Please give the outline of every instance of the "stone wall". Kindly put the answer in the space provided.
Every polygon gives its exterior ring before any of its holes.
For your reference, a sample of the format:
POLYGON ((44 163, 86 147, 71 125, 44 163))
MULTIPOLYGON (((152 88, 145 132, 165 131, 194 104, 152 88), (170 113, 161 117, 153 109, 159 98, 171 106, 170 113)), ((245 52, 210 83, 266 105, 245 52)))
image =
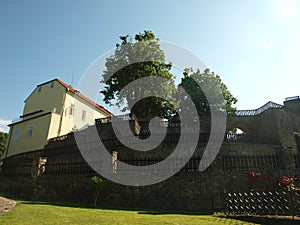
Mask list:
MULTIPOLYGON (((107 206, 122 206, 143 208, 160 209, 199 210, 205 211, 220 210, 224 208, 224 200, 223 196, 224 190, 234 190, 234 188, 251 188, 246 177, 252 171, 267 174, 271 173, 275 176, 288 175, 300 176, 299 159, 295 156, 299 151, 299 138, 296 133, 300 130, 300 119, 294 112, 286 108, 281 109, 270 109, 255 117, 236 118, 236 122, 230 117, 228 121, 228 126, 243 126, 249 132, 248 136, 235 138, 229 140, 225 139, 218 155, 206 171, 198 172, 198 166, 208 139, 208 135, 204 133, 200 134, 200 141, 192 158, 183 169, 169 179, 157 184, 143 187, 134 187, 126 186, 107 181, 99 202, 107 206)), ((89 165, 84 160, 76 144, 73 133, 51 140, 45 148, 39 151, 12 156, 3 161, 0 176, 0 192, 31 200, 59 201, 92 204, 93 200, 89 191, 90 178, 97 175, 89 165)), ((99 135, 104 142, 109 152, 118 152, 118 159, 125 162, 130 158, 132 163, 155 163, 170 155, 176 146, 180 134, 178 126, 168 130, 167 137, 161 145, 153 150, 143 153, 128 149, 117 140, 109 123, 97 123, 97 127, 90 127, 84 131, 86 139, 84 145, 90 145, 93 141, 89 132, 98 131, 99 135)), ((136 130, 135 122, 131 122, 131 129, 136 130)), ((269 185, 260 188, 275 188, 269 185)))
MULTIPOLYGON (((222 177, 211 176, 207 173, 199 174, 196 172, 188 174, 178 174, 168 180, 158 184, 142 187, 133 187, 120 185, 107 181, 99 200, 100 205, 120 207, 144 208, 153 209, 162 209, 193 210, 210 211, 222 209, 222 188, 216 185, 216 181, 222 179, 222 177)), ((58 176, 50 175, 45 175, 34 178, 30 177, 1 177, 0 182, 0 189, 2 193, 8 194, 29 200, 69 202, 76 203, 93 204, 92 196, 89 190, 90 180, 91 176, 79 175, 62 175, 58 176)))
MULTIPOLYGON (((225 142, 223 145, 219 154, 211 166, 205 172, 199 172, 197 169, 198 164, 185 170, 184 169, 166 181, 154 185, 142 187, 131 187, 122 185, 107 181, 99 202, 104 205, 109 206, 117 206, 158 209, 197 210, 205 211, 222 210, 224 205, 223 190, 231 188, 232 182, 239 182, 247 179, 247 174, 251 171, 262 172, 269 168, 264 160, 269 157, 274 156, 277 164, 276 153, 281 150, 280 146, 262 144, 225 142), (243 167, 240 161, 248 158, 255 157, 256 163, 243 167), (224 161, 226 156, 230 158, 230 162, 235 162, 232 167, 226 167, 224 161), (239 177, 238 181, 233 177, 239 177), (256 161, 261 158, 261 162, 256 161)), ((22 198, 30 200, 57 201, 92 204, 93 200, 89 190, 90 180, 92 176, 97 175, 83 160, 72 136, 70 136, 62 140, 51 143, 42 151, 37 152, 37 154, 31 153, 27 155, 17 156, 18 160, 11 159, 4 163, 3 170, 0 177, 0 192, 13 195, 22 198), (9 174, 5 173, 5 163, 15 163, 22 161, 21 159, 28 159, 28 165, 33 165, 33 161, 39 157, 43 157, 47 158, 46 168, 45 172, 36 177, 32 173, 24 174, 9 174), (47 168, 57 169, 56 173, 47 168)), ((205 146, 200 144, 194 156, 195 157, 200 154, 205 146)), ((159 150, 168 152, 169 147, 166 145, 159 150)), ((274 170, 280 171, 277 165, 274 170)), ((132 158, 137 157, 133 153, 132 158)), ((16 169, 19 166, 15 164, 16 169)))

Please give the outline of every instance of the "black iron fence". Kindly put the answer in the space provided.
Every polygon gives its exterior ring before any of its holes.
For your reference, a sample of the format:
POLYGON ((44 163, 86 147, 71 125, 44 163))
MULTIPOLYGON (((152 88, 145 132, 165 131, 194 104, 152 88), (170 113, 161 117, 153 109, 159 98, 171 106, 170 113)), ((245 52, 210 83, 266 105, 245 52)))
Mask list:
POLYGON ((96 173, 85 161, 79 160, 81 161, 75 160, 64 160, 60 161, 48 161, 45 167, 45 169, 44 173, 47 174, 57 175, 70 174, 96 174, 96 173))
MULTIPOLYGON (((179 158, 170 160, 168 164, 159 164, 165 159, 158 157, 146 157, 142 158, 126 158, 119 161, 112 161, 111 170, 115 173, 123 173, 132 174, 136 172, 136 170, 133 170, 131 166, 144 166, 155 165, 151 169, 147 169, 143 170, 144 173, 151 174, 160 174, 168 172, 180 171, 185 172, 193 172, 198 171, 199 163, 201 159, 200 157, 192 157, 191 159, 179 158), (188 162, 185 164, 186 160, 188 162), (181 169, 182 165, 184 167, 181 169)), ((42 172, 38 175, 45 174, 59 175, 68 174, 97 174, 89 165, 89 164, 82 159, 58 159, 44 158, 46 163, 43 165, 42 172)), ((31 176, 38 173, 32 170, 36 170, 40 167, 35 166, 34 160, 40 161, 40 158, 37 159, 32 159, 22 163, 16 164, 14 166, 10 165, 9 167, 4 168, 1 172, 2 175, 17 176, 31 176)), ((94 161, 93 164, 99 164, 101 168, 101 161, 94 161)))
MULTIPOLYGON (((269 144, 278 145, 278 139, 274 137, 262 136, 247 135, 238 133, 225 133, 223 141, 226 142, 249 143, 254 143, 269 144)), ((69 134, 50 139, 48 144, 45 148, 58 148, 61 146, 67 147, 65 146, 71 145, 76 146, 76 143, 73 132, 69 134)), ((177 143, 181 137, 181 141, 185 142, 189 142, 194 141, 194 135, 185 134, 182 138, 180 132, 170 132, 166 134, 163 143, 177 143)), ((110 137, 100 138, 102 143, 107 147, 114 147, 122 145, 115 135, 110 137)), ((143 133, 137 136, 122 137, 123 142, 128 143, 134 143, 138 139, 145 139, 149 137, 151 133, 143 133)), ((200 132, 198 142, 206 143, 211 138, 212 141, 214 141, 214 137, 210 137, 210 133, 200 132)), ((157 140, 160 140, 161 134, 152 134, 153 136, 157 135, 158 136, 157 140)), ((188 130, 191 134, 195 132, 193 129, 188 130)))
MULTIPOLYGON (((86 173, 92 173, 93 171, 87 163, 83 159, 79 151, 77 153, 73 152, 68 154, 61 149, 58 150, 54 149, 43 152, 39 151, 36 154, 30 153, 26 157, 26 153, 9 158, 5 160, 2 166, 2 174, 21 175, 27 174, 30 175, 33 167, 38 168, 36 165, 43 157, 45 159, 43 165, 44 170, 43 173, 49 174, 86 173)), ((278 170, 277 155, 269 154, 271 155, 242 155, 244 156, 226 155, 222 156, 222 164, 220 164, 221 168, 223 163, 223 171, 231 173, 237 171, 274 171, 278 170)), ((147 166, 148 165, 157 165, 156 167, 152 167, 156 172, 170 170, 177 170, 178 165, 182 165, 182 162, 187 161, 182 170, 186 172, 191 171, 197 171, 201 157, 199 156, 195 156, 188 160, 184 158, 171 159, 169 164, 158 164, 166 158, 161 157, 146 156, 145 157, 117 158, 125 164, 116 164, 115 166, 112 162, 112 169, 118 172, 128 172, 130 169, 129 165, 147 166)), ((148 171, 152 173, 154 171, 148 171)))
POLYGON ((11 156, 2 161, 1 170, 1 174, 4 175, 14 176, 15 175, 24 175, 24 176, 33 174, 32 173, 32 169, 34 165, 33 164, 34 160, 39 159, 37 158, 43 157, 44 153, 44 150, 40 150, 36 151, 33 151, 24 153, 16 154, 18 155, 11 156))
POLYGON ((268 170, 272 171, 274 170, 278 170, 279 167, 278 164, 277 156, 274 154, 263 154, 261 155, 226 155, 222 156, 223 160, 223 167, 224 171, 257 171, 268 170))
MULTIPOLYGON (((152 167, 143 170, 144 173, 155 174, 167 173, 176 171, 187 172, 194 172, 199 171, 199 165, 201 158, 202 157, 192 157, 191 159, 183 158, 170 159, 168 163, 160 163, 166 158, 158 157, 146 157, 144 158, 138 158, 134 159, 134 158, 121 159, 122 163, 115 162, 117 163, 114 166, 114 172, 117 173, 133 173, 137 171, 131 167, 131 165, 145 167, 143 166, 148 166, 152 165, 152 167)), ((208 160, 203 158, 204 162, 208 164, 208 160)))

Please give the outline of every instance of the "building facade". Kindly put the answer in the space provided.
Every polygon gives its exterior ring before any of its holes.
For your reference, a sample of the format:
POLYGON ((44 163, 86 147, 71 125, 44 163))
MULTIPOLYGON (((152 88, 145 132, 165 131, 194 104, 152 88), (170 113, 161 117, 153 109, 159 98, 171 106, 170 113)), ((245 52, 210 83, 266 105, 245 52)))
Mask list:
POLYGON ((69 85, 68 85, 59 79, 54 79, 37 86, 25 101, 23 113, 18 120, 13 121, 9 126, 10 128, 7 148, 3 156, 5 158, 17 154, 42 149, 47 144, 49 139, 75 131, 84 129, 91 125, 94 125, 96 118, 100 118, 107 117, 112 115, 109 111, 91 100, 69 85))

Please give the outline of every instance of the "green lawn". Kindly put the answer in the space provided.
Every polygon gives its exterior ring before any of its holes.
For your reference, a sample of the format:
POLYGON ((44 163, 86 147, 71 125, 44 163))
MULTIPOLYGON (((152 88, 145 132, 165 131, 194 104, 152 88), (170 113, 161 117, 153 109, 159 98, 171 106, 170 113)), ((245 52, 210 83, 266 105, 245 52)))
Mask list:
POLYGON ((47 204, 43 204, 20 202, 15 209, 0 217, 0 225, 13 225, 17 224, 24 225, 61 224, 80 224, 84 225, 89 224, 110 224, 108 225, 117 224, 136 224, 143 225, 156 224, 154 225, 165 224, 191 225, 200 224, 214 225, 223 224, 258 224, 256 223, 250 223, 243 221, 209 215, 189 215, 165 213, 156 213, 145 211, 114 210, 100 209, 82 208, 78 207, 58 206, 47 204))

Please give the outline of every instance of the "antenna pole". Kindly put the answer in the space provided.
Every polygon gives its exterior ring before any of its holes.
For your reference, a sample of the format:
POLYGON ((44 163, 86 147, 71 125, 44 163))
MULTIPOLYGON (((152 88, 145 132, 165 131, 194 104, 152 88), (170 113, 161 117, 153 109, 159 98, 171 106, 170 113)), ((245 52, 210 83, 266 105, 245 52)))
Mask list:
POLYGON ((71 86, 73 86, 74 73, 74 69, 72 73, 71 86))

